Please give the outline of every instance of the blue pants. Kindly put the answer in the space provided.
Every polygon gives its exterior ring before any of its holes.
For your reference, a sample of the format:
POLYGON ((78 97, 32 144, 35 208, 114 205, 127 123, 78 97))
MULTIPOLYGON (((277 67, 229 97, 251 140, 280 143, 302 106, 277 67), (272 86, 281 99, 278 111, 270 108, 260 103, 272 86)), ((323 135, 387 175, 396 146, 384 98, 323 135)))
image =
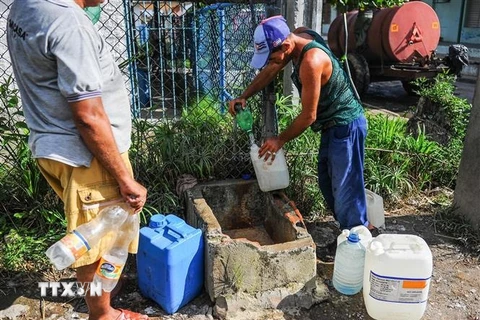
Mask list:
POLYGON ((368 226, 366 211, 366 201, 363 172, 364 166, 364 148, 367 131, 367 125, 365 117, 362 115, 348 125, 340 126, 334 126, 322 132, 318 161, 318 174, 319 186, 328 206, 333 212, 335 218, 340 224, 340 229, 349 229, 355 226, 362 225, 368 226))

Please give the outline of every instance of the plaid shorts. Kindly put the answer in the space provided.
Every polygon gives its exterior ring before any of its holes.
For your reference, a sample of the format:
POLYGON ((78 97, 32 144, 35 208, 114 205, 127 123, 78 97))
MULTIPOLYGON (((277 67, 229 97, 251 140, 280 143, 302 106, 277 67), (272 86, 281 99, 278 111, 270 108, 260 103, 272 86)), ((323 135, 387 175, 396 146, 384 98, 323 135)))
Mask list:
MULTIPOLYGON (((63 201, 67 224, 67 232, 70 232, 78 226, 87 222, 94 218, 102 208, 122 200, 118 185, 116 181, 103 167, 97 159, 93 158, 90 167, 73 167, 63 163, 49 159, 41 158, 36 160, 41 172, 55 192, 63 201)), ((115 232, 110 232, 72 265, 73 268, 92 264, 100 259, 105 252, 110 248, 115 238, 115 232)), ((138 237, 130 243, 129 253, 136 253, 138 246, 138 237)), ((128 156, 127 152, 121 155, 127 167, 133 176, 132 168, 128 156)))

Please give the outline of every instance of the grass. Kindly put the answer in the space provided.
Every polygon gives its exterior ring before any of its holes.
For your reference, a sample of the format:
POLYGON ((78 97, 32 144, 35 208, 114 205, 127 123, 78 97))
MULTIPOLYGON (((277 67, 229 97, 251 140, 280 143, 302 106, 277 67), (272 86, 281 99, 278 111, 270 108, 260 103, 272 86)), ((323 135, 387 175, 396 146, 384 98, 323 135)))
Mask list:
POLYGON ((53 230, 44 235, 40 236, 33 230, 27 230, 23 228, 17 229, 12 229, 3 236, 3 241, 0 245, 0 252, 3 252, 0 256, 0 269, 17 272, 37 270, 43 269, 45 266, 49 265, 48 259, 45 254, 45 251, 49 245, 53 243, 57 240, 59 233, 53 230))

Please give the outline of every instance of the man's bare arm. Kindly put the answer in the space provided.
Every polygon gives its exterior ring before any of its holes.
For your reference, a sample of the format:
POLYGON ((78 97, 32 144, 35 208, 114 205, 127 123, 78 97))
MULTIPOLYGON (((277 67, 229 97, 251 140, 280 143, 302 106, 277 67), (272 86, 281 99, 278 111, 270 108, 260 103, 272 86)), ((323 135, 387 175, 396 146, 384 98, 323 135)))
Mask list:
POLYGON ((238 103, 245 105, 245 101, 252 96, 266 87, 270 83, 274 80, 277 75, 288 63, 291 60, 289 59, 280 63, 269 62, 257 75, 252 81, 249 86, 245 89, 241 96, 229 102, 229 114, 235 115, 234 105, 238 103))
POLYGON ((94 98, 70 103, 75 123, 83 140, 87 147, 94 156, 119 184, 121 194, 132 207, 138 210, 143 206, 146 200, 146 189, 134 180, 123 161, 120 154, 113 136, 110 122, 104 110, 101 98, 94 98))

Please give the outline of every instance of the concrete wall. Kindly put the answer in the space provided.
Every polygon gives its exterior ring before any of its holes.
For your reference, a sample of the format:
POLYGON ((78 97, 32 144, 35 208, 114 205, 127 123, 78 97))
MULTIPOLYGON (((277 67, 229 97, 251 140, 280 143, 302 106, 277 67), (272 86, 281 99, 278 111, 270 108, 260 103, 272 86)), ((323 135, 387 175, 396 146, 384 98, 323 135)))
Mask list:
POLYGON ((460 43, 465 44, 480 44, 480 28, 463 28, 461 34, 461 36, 460 43))
POLYGON ((477 76, 477 80, 473 104, 464 145, 460 167, 454 197, 454 204, 456 212, 470 220, 475 227, 480 231, 480 196, 479 198, 480 190, 480 127, 480 82, 477 76))
POLYGON ((423 1, 430 5, 434 9, 437 14, 439 18, 441 29, 441 41, 454 42, 458 42, 458 38, 459 30, 461 27, 461 23, 462 19, 458 19, 461 15, 462 1, 439 2, 427 1, 423 1))

